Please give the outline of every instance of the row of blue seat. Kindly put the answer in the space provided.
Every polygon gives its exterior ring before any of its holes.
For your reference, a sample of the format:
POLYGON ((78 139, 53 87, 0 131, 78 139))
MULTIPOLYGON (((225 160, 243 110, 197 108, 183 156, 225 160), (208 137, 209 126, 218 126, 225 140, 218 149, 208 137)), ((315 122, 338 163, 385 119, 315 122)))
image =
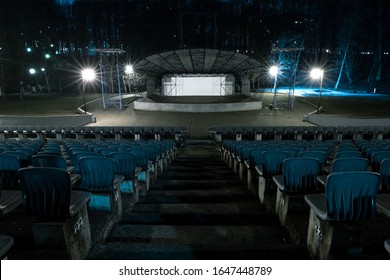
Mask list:
POLYGON ((171 140, 155 141, 120 141, 66 140, 62 142, 54 140, 46 142, 40 140, 26 141, 6 140, 2 144, 18 148, 35 143, 39 144, 37 149, 29 155, 29 166, 22 168, 18 156, 3 152, 0 156, 1 207, 3 216, 9 213, 22 204, 24 213, 40 217, 40 221, 33 224, 34 239, 37 246, 65 246, 70 258, 85 258, 91 246, 91 240, 88 217, 88 211, 106 211, 111 212, 115 222, 119 222, 122 217, 122 208, 129 205, 123 205, 122 194, 131 192, 137 201, 140 188, 146 195, 150 182, 150 177, 157 177, 176 156, 175 142, 171 140), (5 196, 12 188, 14 203, 10 205, 10 195, 5 196), (59 232, 65 232, 64 236, 59 237, 59 232), (53 232, 53 226, 61 230, 53 232), (66 218, 66 222, 58 222, 66 218), (67 238, 74 241, 68 243, 67 238))
POLYGON ((19 138, 19 140, 30 138, 37 138, 41 139, 50 138, 55 138, 60 141, 67 138, 77 139, 92 138, 99 140, 105 138, 113 138, 117 140, 124 138, 139 140, 142 138, 148 139, 153 138, 157 140, 164 138, 169 139, 173 138, 177 140, 183 135, 186 134, 186 128, 181 126, 99 126, 79 126, 75 127, 67 126, 69 127, 53 126, 11 126, 7 127, 0 127, 0 140, 4 140, 10 138, 19 138))
POLYGON ((334 139, 338 141, 347 138, 356 140, 361 139, 382 139, 390 137, 390 126, 216 126, 208 129, 210 135, 218 142, 229 139, 241 140, 242 138, 252 140, 259 140, 268 139, 277 140, 292 139, 296 140, 309 139, 323 140, 330 139, 334 139))
MULTIPOLYGON (((318 218, 327 221, 343 221, 348 222, 365 218, 374 217, 376 213, 376 198, 378 191, 390 193, 390 157, 387 148, 388 141, 376 141, 358 140, 354 142, 350 140, 338 142, 334 140, 322 141, 238 141, 231 140, 222 142, 221 147, 221 155, 228 165, 234 170, 253 192, 259 195, 261 203, 268 203, 268 209, 275 212, 279 218, 282 225, 290 227, 288 220, 288 211, 307 208, 304 198, 307 193, 319 193, 314 195, 306 195, 306 201, 314 210, 310 217, 307 241, 310 254, 315 258, 329 258, 330 246, 325 246, 329 240, 323 242, 313 235, 313 222, 319 224, 318 218), (381 155, 380 168, 381 173, 368 171, 369 163, 376 163, 376 155, 381 155), (338 154, 353 151, 361 154, 360 158, 342 157, 338 154), (384 148, 366 154, 362 150, 368 145, 384 148), (331 162, 332 166, 330 175, 319 175, 326 174, 323 165, 331 162), (369 197, 359 199, 352 203, 350 198, 364 194, 369 197), (267 197, 273 189, 276 193, 276 197, 272 195, 267 197), (370 161, 362 155, 370 156, 370 161), (267 199, 275 200, 270 203, 267 199), (321 250, 317 250, 320 245, 321 250)), ((322 223, 323 228, 327 226, 322 223)))

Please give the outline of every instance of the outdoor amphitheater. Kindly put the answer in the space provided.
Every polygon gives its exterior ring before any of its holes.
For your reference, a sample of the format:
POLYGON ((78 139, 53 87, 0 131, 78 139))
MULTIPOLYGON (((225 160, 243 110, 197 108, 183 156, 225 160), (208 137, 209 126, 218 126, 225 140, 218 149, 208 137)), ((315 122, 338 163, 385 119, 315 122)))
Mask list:
POLYGON ((2 116, 0 134, 2 181, 1 209, 2 257, 21 260, 32 259, 199 259, 387 259, 389 246, 385 241, 390 237, 389 198, 390 129, 386 120, 369 112, 379 112, 388 105, 380 99, 387 97, 358 93, 341 96, 324 95, 322 113, 316 112, 317 95, 296 95, 294 109, 285 106, 286 94, 277 95, 278 108, 271 108, 273 93, 263 93, 261 99, 245 97, 156 97, 148 98, 131 95, 123 96, 124 108, 103 108, 101 98, 93 98, 84 107, 74 108, 75 114, 59 115, 48 113, 27 116, 23 114, 2 116), (192 108, 205 106, 233 106, 236 110, 221 112, 194 112, 192 108), (136 110, 136 102, 168 104, 167 109, 136 110), (190 112, 171 111, 172 104, 183 104, 190 112), (245 109, 251 101, 262 108, 245 109), (383 105, 374 111, 370 102, 383 105), (359 187, 359 195, 350 190, 359 187), (43 174, 30 173, 35 168, 43 174), (343 111, 343 103, 351 105, 343 111))

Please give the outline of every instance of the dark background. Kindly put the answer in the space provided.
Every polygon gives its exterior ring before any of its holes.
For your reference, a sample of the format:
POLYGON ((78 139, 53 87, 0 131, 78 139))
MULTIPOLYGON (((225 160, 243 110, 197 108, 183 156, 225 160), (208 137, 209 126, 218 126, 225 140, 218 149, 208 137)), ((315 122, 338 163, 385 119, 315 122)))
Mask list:
MULTIPOLYGON (((77 90, 74 80, 79 67, 97 64, 96 48, 118 48, 127 52, 120 57, 122 63, 135 63, 142 58, 162 51, 183 48, 205 47, 232 50, 246 54, 264 63, 263 73, 267 65, 275 63, 282 64, 286 69, 284 78, 279 81, 281 85, 289 85, 295 70, 299 83, 305 84, 305 72, 314 65, 325 68, 324 87, 365 88, 384 87, 388 84, 390 23, 388 10, 389 0, 248 0, 243 1, 227 0, 14 0, 1 0, 0 8, 0 83, 3 93, 19 91, 21 81, 26 91, 32 84, 42 84, 44 89, 49 84, 52 91, 70 92, 77 90), (30 67, 40 68, 45 67, 45 73, 39 72, 33 77, 27 72, 30 67), (47 60, 44 54, 51 54, 47 60), (275 52, 276 47, 283 50, 275 52)), ((262 86, 259 81, 255 86, 262 86)))

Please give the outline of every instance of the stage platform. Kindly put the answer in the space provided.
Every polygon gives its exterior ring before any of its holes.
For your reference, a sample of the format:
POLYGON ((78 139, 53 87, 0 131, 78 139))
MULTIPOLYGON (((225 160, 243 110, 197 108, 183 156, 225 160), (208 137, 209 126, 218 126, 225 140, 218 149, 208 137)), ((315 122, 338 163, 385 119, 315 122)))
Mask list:
POLYGON ((134 102, 134 110, 143 111, 166 112, 180 112, 199 113, 222 112, 232 112, 247 111, 262 110, 262 101, 256 100, 249 96, 238 95, 234 96, 156 96, 158 95, 140 99, 134 102))

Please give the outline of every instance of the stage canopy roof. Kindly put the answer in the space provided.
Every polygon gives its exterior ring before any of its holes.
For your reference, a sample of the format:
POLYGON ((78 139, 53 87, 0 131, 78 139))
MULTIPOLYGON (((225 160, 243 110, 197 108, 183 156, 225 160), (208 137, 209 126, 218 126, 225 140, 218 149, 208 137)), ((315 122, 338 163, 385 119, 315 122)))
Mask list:
POLYGON ((259 72, 261 65, 258 61, 246 55, 232 51, 213 49, 179 49, 160 53, 149 56, 137 62, 134 66, 135 71, 146 75, 150 77, 159 77, 170 74, 177 75, 183 74, 194 75, 231 74, 238 76, 244 76, 252 72, 259 72))

